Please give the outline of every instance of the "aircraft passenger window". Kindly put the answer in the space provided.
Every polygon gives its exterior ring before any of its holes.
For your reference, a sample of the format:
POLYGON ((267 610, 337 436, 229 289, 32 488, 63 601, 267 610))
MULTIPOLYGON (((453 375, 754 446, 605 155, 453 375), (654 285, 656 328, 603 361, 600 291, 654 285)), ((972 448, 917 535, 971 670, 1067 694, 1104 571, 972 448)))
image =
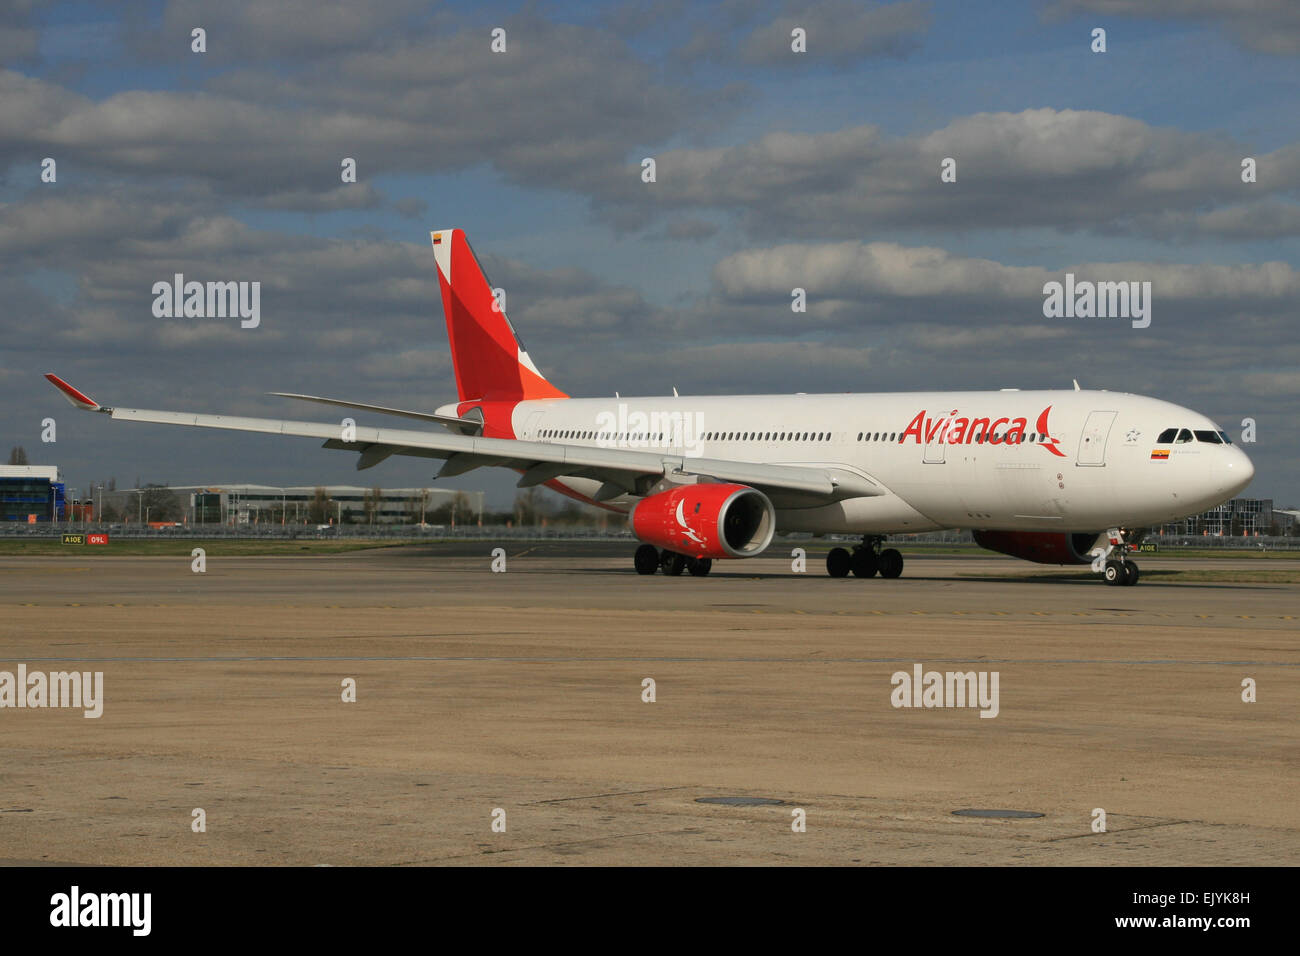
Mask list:
POLYGON ((1175 443, 1181 444, 1191 442, 1193 439, 1190 429, 1183 428, 1179 430, 1175 443))
POLYGON ((1216 432, 1212 430, 1195 430, 1194 434, 1198 441, 1214 444, 1220 444, 1221 442, 1216 432))
POLYGON ((858 435, 857 439, 859 442, 863 440, 863 433, 858 433, 858 435))
POLYGON ((1177 428, 1167 428, 1159 434, 1156 440, 1157 444, 1164 444, 1173 442, 1177 433, 1177 428))

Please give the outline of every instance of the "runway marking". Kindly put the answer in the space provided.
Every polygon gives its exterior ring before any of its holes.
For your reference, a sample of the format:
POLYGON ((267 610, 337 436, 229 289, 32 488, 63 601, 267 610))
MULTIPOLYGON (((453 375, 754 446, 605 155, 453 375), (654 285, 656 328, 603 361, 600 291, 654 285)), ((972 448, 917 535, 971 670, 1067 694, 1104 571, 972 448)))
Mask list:
MULTIPOLYGON (((491 848, 482 849, 473 853, 464 853, 433 857, 433 861, 438 862, 484 856, 532 851, 610 841, 623 840, 637 837, 652 836, 670 833, 680 834, 685 833, 695 833, 698 829, 697 825, 623 834, 614 834, 580 840, 562 841, 513 847, 491 848)), ((398 866, 419 865, 423 860, 399 861, 394 864, 398 866)))
MULTIPOLYGON (((1205 821, 1177 820, 1166 820, 1138 826, 1110 829, 1104 832, 1110 834, 1119 835, 1139 832, 1145 830, 1170 826, 1178 826, 1195 824, 1200 825, 1207 825, 1205 821)), ((1046 842, 1056 842, 1084 838, 1094 838, 1098 835, 1089 831, 1085 832, 1046 838, 1046 842)), ((1117 815, 1112 814, 1107 821, 1116 819, 1117 815)))
POLYGON ((562 798, 555 798, 537 801, 531 801, 522 805, 541 805, 589 799, 594 799, 630 795, 637 795, 691 789, 696 789, 688 786, 677 786, 673 787, 660 787, 631 791, 624 791, 575 796, 562 798))
MULTIPOLYGON (((1145 610, 1140 612, 1122 611, 1117 609, 1057 611, 1035 611, 1011 612, 988 609, 954 609, 946 611, 907 609, 865 609, 833 610, 788 608, 784 609, 753 609, 751 605, 708 605, 695 608, 678 609, 697 614, 734 614, 734 609, 749 608, 755 613, 843 616, 872 614, 878 616, 890 615, 927 616, 934 613, 948 613, 960 616, 1074 617, 1101 616, 1131 618, 1136 616, 1172 620, 1187 616, 1200 620, 1216 620, 1220 615, 1201 613, 1175 613, 1145 610)), ((144 603, 136 604, 117 602, 110 603, 62 602, 47 604, 35 602, 17 602, 10 604, 0 603, 0 607, 45 608, 139 608, 200 610, 241 608, 256 611, 309 610, 340 610, 360 612, 366 611, 393 610, 414 613, 436 611, 460 610, 481 611, 503 609, 494 605, 354 605, 250 605, 234 603, 197 604, 144 603)), ((623 608, 606 608, 593 606, 573 607, 537 604, 513 606, 504 610, 523 612, 538 610, 600 613, 608 610, 627 611, 623 608)), ((1222 615, 1226 619, 1261 621, 1294 621, 1297 615, 1287 614, 1268 615, 1250 614, 1222 615)))
MULTIPOLYGON (((308 662, 332 663, 385 662, 476 663, 635 663, 778 664, 882 664, 916 663, 917 657, 843 658, 748 657, 636 657, 632 656, 602 657, 441 656, 235 656, 156 657, 22 657, 23 661, 57 663, 223 663, 308 662)), ((1193 666, 1229 666, 1300 667, 1300 661, 1140 659, 1016 658, 942 658, 927 656, 925 662, 935 664, 1046 664, 1193 666)))

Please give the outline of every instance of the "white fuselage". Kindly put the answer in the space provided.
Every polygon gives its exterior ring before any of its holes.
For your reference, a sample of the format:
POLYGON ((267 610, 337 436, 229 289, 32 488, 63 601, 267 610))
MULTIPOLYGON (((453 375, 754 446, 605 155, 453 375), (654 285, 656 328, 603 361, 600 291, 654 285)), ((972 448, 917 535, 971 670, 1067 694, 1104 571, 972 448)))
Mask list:
MULTIPOLYGON (((1156 524, 1199 513, 1237 494, 1254 475, 1250 460, 1204 415, 1160 400, 1124 393, 1083 390, 991 391, 542 400, 520 402, 513 412, 513 434, 524 440, 661 451, 666 458, 720 458, 761 463, 835 467, 860 474, 885 487, 887 494, 850 498, 829 505, 773 495, 780 530, 880 534, 959 528, 1079 532, 1156 524), (1187 430, 1187 441, 1156 441, 1168 429, 1187 430)), ((591 498, 600 481, 570 476, 557 481, 576 495, 591 498)), ((639 499, 623 495, 604 504, 625 512, 639 499)))

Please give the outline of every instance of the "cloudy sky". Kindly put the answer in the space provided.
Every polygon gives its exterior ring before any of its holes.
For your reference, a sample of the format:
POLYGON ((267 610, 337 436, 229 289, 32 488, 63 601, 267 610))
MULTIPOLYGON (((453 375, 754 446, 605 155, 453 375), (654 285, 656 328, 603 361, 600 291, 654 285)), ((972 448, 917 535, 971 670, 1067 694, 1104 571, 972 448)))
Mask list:
MULTIPOLYGON (((334 421, 327 410, 265 395, 282 389, 427 410, 455 398, 428 236, 431 227, 464 227, 539 367, 573 396, 925 389, 1083 386, 1141 392, 1200 409, 1238 438, 1244 417, 1257 420, 1255 494, 1300 504, 1300 5, 1288 0, 898 0, 440 4, 410 0, 264 0, 42 3, 0 0, 0 423, 6 445, 23 444, 34 462, 59 464, 74 488, 115 475, 121 487, 135 482, 428 485, 430 462, 394 459, 359 475, 352 455, 322 450, 312 441, 115 423, 73 411, 39 376, 54 370, 106 404, 334 421), (242 330, 237 320, 155 318, 151 286, 179 272, 192 279, 260 281, 261 326, 242 330), (1042 285, 1065 276, 1152 282, 1152 321, 1044 318, 1042 285), (41 444, 41 419, 57 419, 57 444, 41 444), (791 312, 792 288, 807 289, 808 311, 791 312), (342 183, 343 158, 356 159, 357 182, 342 183), (793 29, 806 30, 806 53, 791 52, 793 29), (956 182, 940 182, 944 159, 956 160, 956 182), (642 182, 644 158, 655 158, 656 182, 642 182), (206 30, 206 52, 192 51, 194 28, 206 30), (506 52, 492 52, 493 29, 505 30, 506 52), (1093 29, 1105 29, 1106 52, 1093 52, 1093 29), (1242 182, 1243 159, 1254 159, 1256 182, 1242 182), (41 181, 44 159, 55 159, 55 182, 41 181)), ((477 472, 448 483, 510 499, 511 476, 477 472)))

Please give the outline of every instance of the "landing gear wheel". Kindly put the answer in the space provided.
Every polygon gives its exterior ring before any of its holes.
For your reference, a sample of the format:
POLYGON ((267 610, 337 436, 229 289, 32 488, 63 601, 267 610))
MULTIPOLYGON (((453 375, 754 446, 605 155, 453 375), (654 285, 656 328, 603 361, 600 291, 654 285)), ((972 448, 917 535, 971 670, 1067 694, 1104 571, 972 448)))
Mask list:
POLYGON ((659 567, 660 560, 659 551, 653 545, 643 544, 636 549, 634 556, 634 566, 638 574, 645 575, 653 575, 659 567))
POLYGON ((898 550, 890 548, 882 551, 878 558, 878 563, 881 577, 887 579, 894 579, 899 577, 903 571, 904 561, 902 555, 898 550))
POLYGON ((851 569, 851 555, 847 549, 840 547, 835 547, 827 554, 826 561, 827 573, 834 578, 842 578, 847 576, 851 569))
POLYGON ((666 550, 661 553, 660 562, 660 566, 664 573, 671 576, 680 576, 685 569, 687 560, 684 555, 666 550))
POLYGON ((1133 586, 1138 582, 1140 575, 1139 569, 1135 562, 1125 562, 1124 566, 1126 574, 1122 584, 1124 586, 1133 586))
POLYGON ((866 548, 862 548, 854 551, 851 557, 851 570, 856 577, 867 578, 874 577, 879 569, 879 563, 876 553, 866 548))
POLYGON ((1112 586, 1118 586, 1123 585, 1128 577, 1127 573, 1122 562, 1114 560, 1108 560, 1105 564, 1103 575, 1106 584, 1112 586))
POLYGON ((690 575, 702 577, 707 576, 710 572, 712 563, 712 559, 708 558, 691 558, 687 560, 686 567, 690 575))

